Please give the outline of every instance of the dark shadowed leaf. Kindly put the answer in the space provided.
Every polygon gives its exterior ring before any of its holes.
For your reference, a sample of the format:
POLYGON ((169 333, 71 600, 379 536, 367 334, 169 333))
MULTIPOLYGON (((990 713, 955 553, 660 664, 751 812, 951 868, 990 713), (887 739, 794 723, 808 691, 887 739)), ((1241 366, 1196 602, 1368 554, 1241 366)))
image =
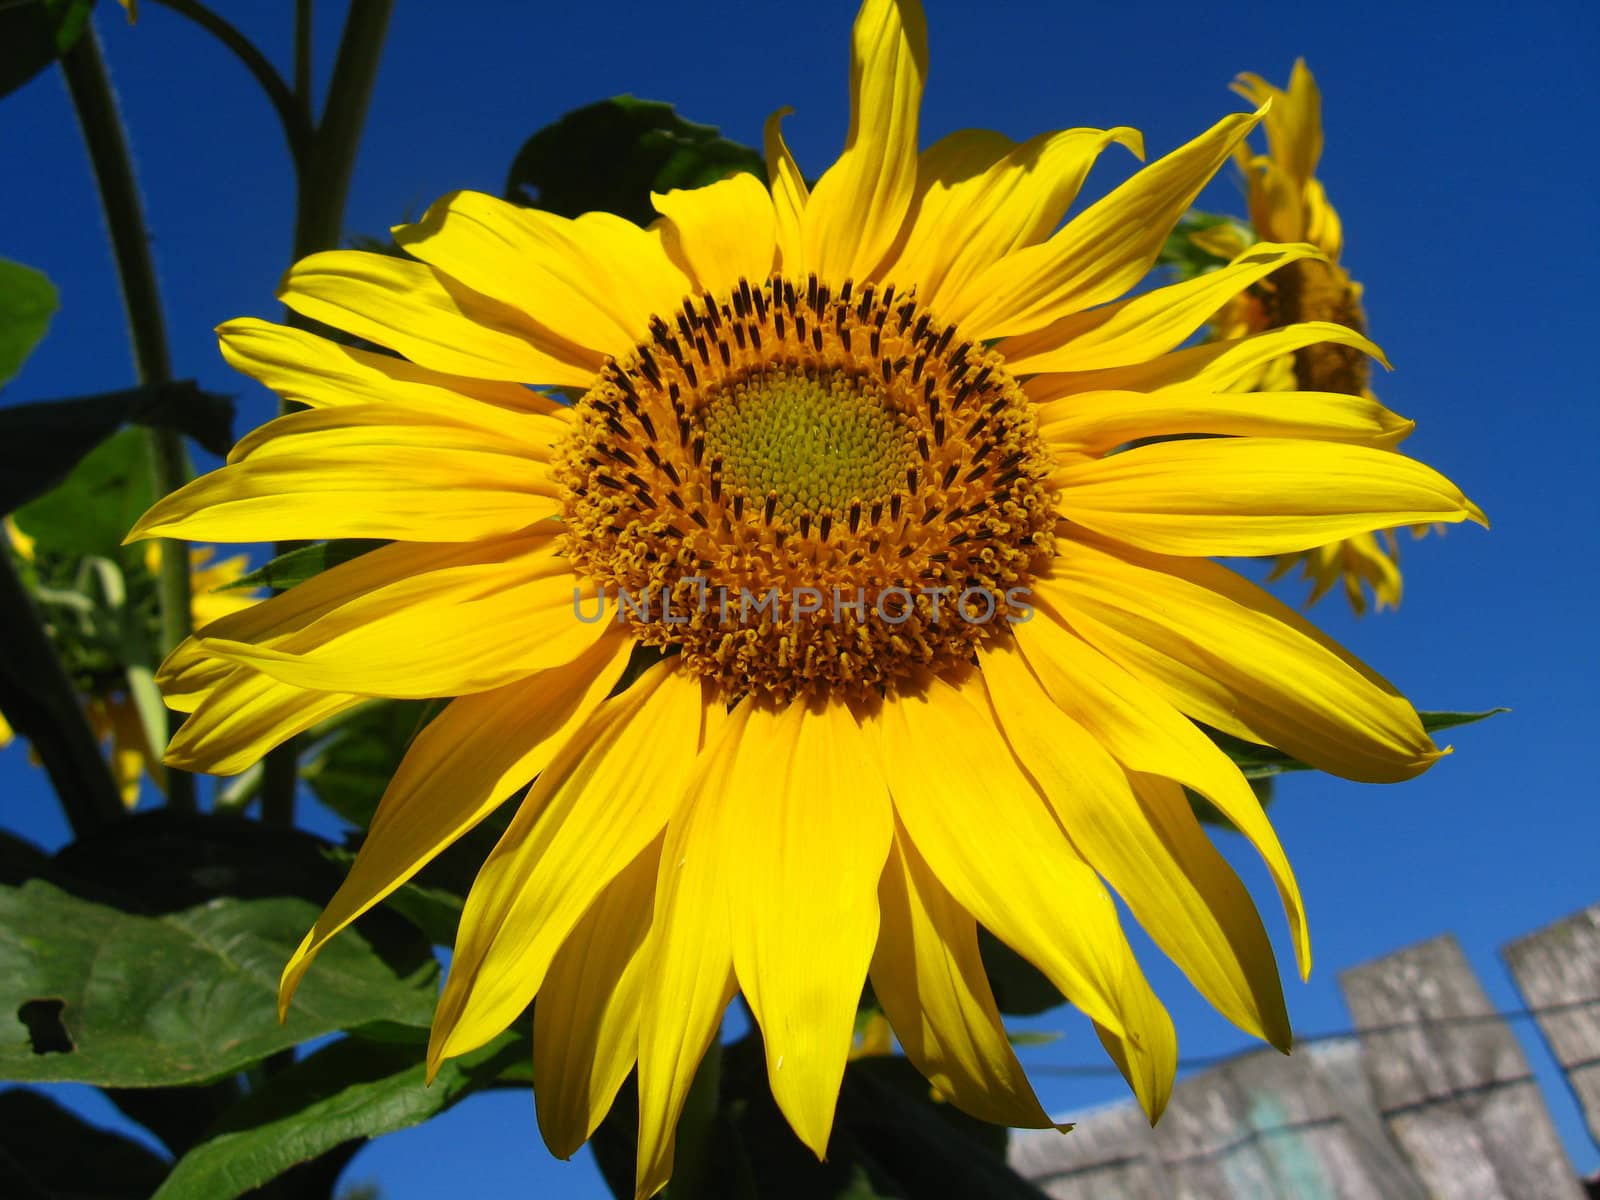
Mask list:
POLYGON ((219 590, 255 589, 265 587, 281 591, 305 581, 334 566, 364 554, 385 544, 381 540, 358 539, 342 539, 315 543, 280 554, 262 566, 219 590))
POLYGON ((309 753, 302 769, 303 778, 324 805, 359 829, 367 828, 384 790, 414 738, 442 706, 433 701, 385 701, 368 704, 344 720, 309 753))
POLYGON ((930 1101, 928 1083, 903 1057, 873 1057, 851 1064, 841 1095, 838 1122, 862 1149, 862 1161, 879 1194, 921 1200, 955 1196, 976 1200, 1045 1200, 1045 1194, 1011 1170, 1005 1160, 1007 1130, 973 1119, 949 1104, 930 1101))
POLYGON ((1065 1001, 1058 990, 1034 966, 987 930, 979 927, 980 951, 997 1005, 1001 1012, 1010 1015, 1033 1015, 1061 1005, 1065 1001))
POLYGON ((326 949, 299 992, 285 1025, 276 1018, 276 987, 283 964, 317 915, 316 906, 300 899, 218 900, 159 917, 137 916, 71 896, 38 879, 17 888, 0 889, 0 1054, 0 1078, 23 1081, 76 1081, 115 1086, 158 1086, 209 1081, 313 1037, 379 1020, 422 1027, 430 1023, 437 969, 431 962, 404 979, 396 975, 361 937, 348 931, 326 949), (65 1039, 72 1049, 39 1052, 65 1039))
POLYGON ((83 1120, 51 1098, 32 1089, 18 1088, 0 1093, 0 1193, 13 1200, 143 1200, 158 1186, 169 1168, 164 1160, 141 1144, 83 1120))
POLYGON ((137 430, 123 429, 91 449, 62 484, 14 512, 17 526, 39 543, 40 549, 72 557, 95 555, 118 559, 122 540, 136 519, 153 503, 154 493, 144 437, 137 430))
POLYGON ((228 397, 202 390, 192 380, 74 398, 0 408, 0 512, 11 512, 56 486, 86 456, 126 423, 176 428, 212 452, 224 456, 232 446, 233 401, 228 397))
POLYGON ((623 95, 578 108, 533 135, 519 151, 508 177, 505 196, 514 202, 573 217, 588 211, 610 211, 644 226, 656 217, 649 193, 703 186, 740 170, 765 178, 765 164, 760 152, 722 137, 716 128, 685 120, 669 104, 623 95))
POLYGON ((87 26, 94 0, 7 0, 0 4, 0 97, 10 94, 47 67, 73 46, 87 26))
POLYGON ((482 1048, 445 1063, 433 1083, 426 1086, 422 1047, 344 1038, 274 1076, 267 1085, 227 1112, 208 1139, 181 1158, 154 1200, 229 1200, 341 1145, 420 1124, 496 1078, 500 1071, 532 1054, 525 1042, 505 1033, 482 1048))
MULTIPOLYGON (((57 291, 46 276, 34 269, 0 257, 0 387, 15 376, 28 356, 43 337, 58 306, 57 291)), ((4 9, 0 7, 0 45, 4 43, 4 9)))

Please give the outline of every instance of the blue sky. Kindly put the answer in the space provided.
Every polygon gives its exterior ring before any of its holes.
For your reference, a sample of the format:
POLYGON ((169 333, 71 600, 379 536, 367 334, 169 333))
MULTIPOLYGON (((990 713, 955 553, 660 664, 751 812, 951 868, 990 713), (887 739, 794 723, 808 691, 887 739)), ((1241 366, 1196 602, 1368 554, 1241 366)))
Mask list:
MULTIPOLYGON (((1382 789, 1305 776, 1283 782, 1273 813, 1307 895, 1319 963, 1310 985, 1288 984, 1296 1028, 1313 1034, 1348 1024, 1335 982, 1339 970, 1440 932, 1455 932, 1501 1007, 1517 1004, 1495 954, 1505 941, 1600 899, 1592 766, 1597 638, 1592 612, 1597 418, 1590 346, 1600 308, 1593 279, 1600 187, 1592 146, 1600 11, 1586 3, 1338 6, 1084 3, 929 3, 932 67, 922 140, 973 125, 1021 136, 1071 125, 1134 124, 1160 154, 1239 106, 1225 87, 1243 69, 1283 82, 1297 54, 1306 56, 1324 91, 1327 148, 1321 173, 1346 225, 1346 264, 1364 283, 1371 328, 1399 369, 1375 384, 1389 405, 1420 423, 1407 449, 1454 477, 1492 516, 1492 532, 1465 527, 1405 547, 1407 595, 1401 612, 1356 620, 1332 600, 1317 609, 1319 621, 1428 708, 1514 707, 1514 713, 1455 734, 1456 753, 1418 782, 1382 789)), ((726 2, 662 6, 540 5, 486 1, 449 10, 417 2, 398 5, 351 197, 346 230, 376 235, 455 187, 497 191, 524 136, 576 105, 623 91, 672 102, 689 116, 753 144, 770 109, 795 107, 785 132, 809 174, 830 162, 845 133, 851 5, 726 2)), ((233 315, 276 315, 271 291, 288 255, 293 202, 289 167, 270 109, 232 59, 188 24, 152 4, 133 30, 106 4, 99 20, 139 161, 179 373, 241 395, 240 432, 266 417, 268 398, 222 365, 210 329, 233 315)), ((51 333, 4 399, 15 402, 126 386, 133 378, 115 283, 84 155, 60 81, 50 74, 0 104, 8 183, 0 192, 0 253, 46 270, 64 301, 51 333)), ((550 1162, 525 1095, 474 1099, 440 1121, 364 1149, 346 1178, 374 1178, 391 1200, 460 1192, 460 1171, 471 1169, 472 1193, 605 1195, 590 1165, 550 1162)), ((1224 1052, 1242 1042, 1152 950, 1145 958, 1190 1054, 1224 1052)), ((52 844, 66 836, 41 777, 14 751, 0 758, 9 824, 52 844)), ((288 63, 290 7, 276 0, 221 5, 278 63, 288 63)), ((1064 1011, 1036 1023, 1067 1035, 1028 1054, 1034 1064, 1099 1062, 1099 1048, 1080 1019, 1064 1011)), ((1047 1106, 1069 1109, 1121 1096, 1120 1081, 1037 1077, 1047 1106)), ((1600 1165, 1564 1090, 1546 1091, 1580 1169, 1600 1165)), ((1240 855, 1241 869, 1281 935, 1282 921, 1260 868, 1240 855)), ((325 2, 319 65, 330 65, 341 5, 325 2)), ((1092 198, 1129 169, 1109 156, 1085 190, 1092 198)), ((1238 211, 1238 186, 1225 175, 1202 201, 1238 211)))

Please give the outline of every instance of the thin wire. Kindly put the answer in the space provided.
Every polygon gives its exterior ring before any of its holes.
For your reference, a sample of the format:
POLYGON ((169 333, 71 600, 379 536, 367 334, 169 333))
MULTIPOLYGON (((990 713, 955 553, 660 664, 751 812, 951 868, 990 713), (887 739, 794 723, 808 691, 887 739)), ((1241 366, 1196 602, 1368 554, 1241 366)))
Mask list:
MULTIPOLYGON (((1600 1006, 1600 996, 1587 999, 1557 1003, 1531 1008, 1521 1008, 1445 1017, 1425 1017, 1387 1024, 1297 1036, 1294 1043, 1296 1049, 1313 1044, 1447 1026, 1480 1024, 1531 1019, 1600 1006)), ((1063 1076, 1121 1076, 1118 1068, 1109 1063, 1079 1064, 1027 1064, 1029 1074, 1063 1076)), ((1261 1046, 1247 1046, 1230 1052, 1184 1057, 1178 1060, 1179 1070, 1214 1067, 1261 1050, 1261 1046)))

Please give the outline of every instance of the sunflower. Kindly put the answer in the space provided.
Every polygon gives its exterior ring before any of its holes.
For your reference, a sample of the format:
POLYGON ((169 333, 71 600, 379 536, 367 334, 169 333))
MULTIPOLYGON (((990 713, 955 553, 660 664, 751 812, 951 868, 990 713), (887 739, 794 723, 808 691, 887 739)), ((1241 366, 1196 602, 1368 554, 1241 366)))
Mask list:
MULTIPOLYGON (((1256 236, 1275 242, 1305 242, 1322 250, 1322 257, 1302 259, 1233 298, 1212 325, 1215 338, 1229 340, 1304 323, 1328 322, 1366 333, 1361 287, 1339 263, 1343 245, 1342 224, 1315 173, 1323 148, 1320 93, 1304 60, 1297 60, 1285 91, 1248 72, 1239 76, 1232 89, 1254 104, 1270 106, 1264 122, 1269 151, 1258 156, 1242 143, 1235 154, 1246 180, 1248 209, 1256 236)), ((1309 605, 1339 585, 1356 613, 1365 612, 1369 597, 1379 611, 1399 605, 1402 591, 1398 544, 1392 530, 1368 531, 1276 559, 1273 579, 1297 569, 1313 585, 1309 605)), ((1359 346, 1334 341, 1297 345, 1235 384, 1241 390, 1338 392, 1372 399, 1369 357, 1359 346)), ((1223 258, 1232 258, 1245 247, 1236 226, 1223 224, 1192 237, 1203 248, 1223 258)))
POLYGON ((1303 973, 1311 966, 1305 911, 1286 855, 1245 779, 1193 720, 1359 780, 1403 780, 1441 755, 1396 690, 1277 601, 1207 556, 1279 554, 1398 524, 1483 518, 1447 479, 1388 449, 1410 426, 1369 399, 1335 392, 1236 394, 1236 380, 1287 349, 1324 343, 1375 353, 1354 329, 1317 322, 1215 345, 1176 349, 1233 294, 1318 251, 1306 244, 1257 244, 1204 278, 1118 300, 1149 271, 1171 227, 1263 114, 1231 115, 1060 224, 1096 157, 1114 143, 1142 153, 1134 130, 1067 129, 1017 144, 996 133, 964 131, 917 151, 927 34, 916 3, 866 0, 853 26, 851 127, 842 156, 808 189, 773 115, 765 128, 769 185, 747 174, 652 198, 661 218, 645 229, 601 212, 568 219, 462 191, 394 233, 410 260, 351 251, 316 254, 290 269, 279 293, 290 308, 390 351, 374 353, 254 319, 220 327, 229 362, 307 409, 247 435, 224 467, 157 503, 133 534, 244 541, 360 537, 389 543, 196 633, 159 674, 172 703, 190 711, 169 761, 234 772, 300 729, 369 697, 455 697, 416 739, 387 789, 350 874, 284 971, 283 1004, 327 941, 532 780, 468 896, 428 1050, 433 1067, 496 1036, 538 997, 532 1020, 539 1124, 563 1158, 587 1138, 637 1068, 640 1196, 665 1184, 684 1095, 732 997, 741 991, 762 1033, 773 1095, 802 1142, 823 1154, 867 978, 903 1051, 948 1101, 996 1123, 1049 1126, 1008 1043, 978 953, 980 923, 1030 960, 1087 1016, 1152 1118, 1168 1100, 1176 1059, 1174 1028, 1130 951, 1109 886, 1215 1006, 1243 1029, 1287 1050, 1291 1037, 1272 949, 1246 892, 1194 819, 1183 786, 1205 795, 1255 845, 1277 883, 1303 973), (526 384, 582 393, 567 406, 526 384))

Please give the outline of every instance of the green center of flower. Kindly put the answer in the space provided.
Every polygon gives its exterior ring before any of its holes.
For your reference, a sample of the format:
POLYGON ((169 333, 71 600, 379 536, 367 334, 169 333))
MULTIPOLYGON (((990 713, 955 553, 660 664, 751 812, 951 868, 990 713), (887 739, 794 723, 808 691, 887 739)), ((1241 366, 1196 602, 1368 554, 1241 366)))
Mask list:
POLYGON ((917 460, 914 435, 892 411, 883 385, 869 377, 840 370, 809 370, 777 364, 761 368, 715 389, 707 399, 703 414, 706 456, 722 461, 723 487, 760 502, 775 495, 775 512, 787 516, 846 511, 851 503, 869 503, 887 500, 917 460))

